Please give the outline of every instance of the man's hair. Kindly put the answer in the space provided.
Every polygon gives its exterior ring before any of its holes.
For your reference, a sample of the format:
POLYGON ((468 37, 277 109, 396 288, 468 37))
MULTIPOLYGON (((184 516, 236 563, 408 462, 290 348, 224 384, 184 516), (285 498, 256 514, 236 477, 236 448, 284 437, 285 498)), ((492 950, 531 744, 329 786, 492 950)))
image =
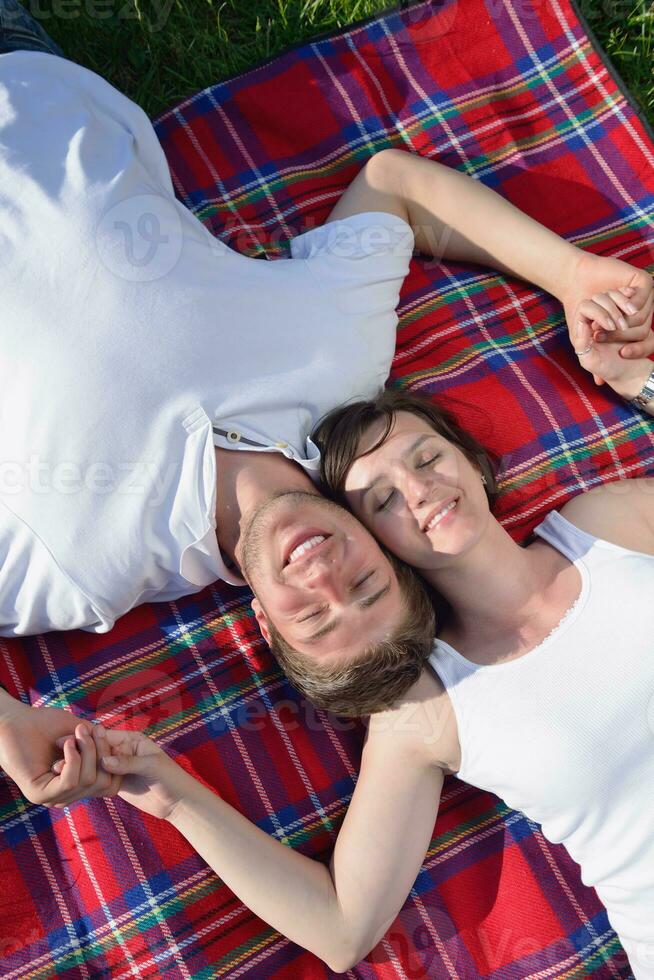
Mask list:
POLYGON ((360 717, 391 708, 419 678, 432 648, 436 629, 435 611, 419 576, 407 565, 382 547, 397 577, 405 612, 399 625, 390 636, 374 644, 368 644, 359 654, 330 663, 320 663, 313 657, 292 647, 270 623, 271 651, 291 683, 315 706, 345 717, 360 717))
POLYGON ((468 459, 486 478, 485 490, 491 506, 497 495, 495 469, 498 461, 495 454, 486 449, 458 424, 452 412, 440 405, 436 405, 426 397, 401 390, 385 389, 375 399, 358 401, 338 408, 326 415, 318 424, 311 437, 321 451, 321 478, 328 495, 341 504, 345 503, 344 484, 351 465, 361 455, 358 450, 361 438, 371 425, 381 419, 385 423, 379 438, 364 456, 380 447, 389 434, 397 412, 403 411, 415 415, 463 452, 468 459))

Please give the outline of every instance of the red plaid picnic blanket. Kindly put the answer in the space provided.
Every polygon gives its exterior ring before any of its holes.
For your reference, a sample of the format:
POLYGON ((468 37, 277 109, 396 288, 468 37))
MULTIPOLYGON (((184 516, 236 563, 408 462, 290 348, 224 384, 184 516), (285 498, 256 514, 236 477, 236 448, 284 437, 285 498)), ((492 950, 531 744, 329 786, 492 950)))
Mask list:
MULTIPOLYGON (((439 160, 487 183, 534 217, 584 248, 652 268, 654 201, 654 136, 570 0, 443 0, 389 12, 346 31, 299 46, 234 79, 210 87, 155 119, 179 197, 216 236, 246 254, 273 261, 286 257, 291 237, 321 222, 368 156, 393 145, 439 160)), ((0 642, 0 680, 15 694, 36 705, 68 706, 77 715, 144 729, 260 827, 301 852, 327 861, 355 784, 364 727, 314 709, 288 685, 259 634, 248 603, 250 593, 217 584, 183 600, 140 606, 121 618, 109 634, 61 633, 0 642)), ((254 916, 171 828, 114 799, 79 803, 63 811, 29 805, 7 778, 0 782, 0 836, 2 977, 322 978, 331 975, 325 965, 254 916)), ((599 482, 654 473, 654 426, 584 374, 569 347, 561 307, 541 290, 490 270, 416 256, 402 291, 398 342, 391 383, 444 398, 479 439, 502 456, 500 520, 521 540, 549 509, 599 482)), ((581 884, 578 867, 561 847, 548 844, 538 827, 495 797, 449 777, 425 862, 403 908, 377 948, 347 975, 362 978, 619 978, 633 975, 595 892, 581 884)))

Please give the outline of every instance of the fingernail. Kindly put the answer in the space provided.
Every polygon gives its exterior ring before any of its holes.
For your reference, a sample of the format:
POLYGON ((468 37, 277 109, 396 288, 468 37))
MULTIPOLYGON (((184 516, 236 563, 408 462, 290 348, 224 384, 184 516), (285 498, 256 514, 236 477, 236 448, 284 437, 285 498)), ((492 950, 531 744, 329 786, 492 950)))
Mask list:
POLYGON ((114 768, 118 764, 118 760, 114 757, 108 756, 110 757, 103 757, 102 759, 103 765, 109 768, 114 768))
POLYGON ((607 340, 607 335, 603 332, 598 332, 594 338, 594 340, 602 342, 607 340))
POLYGON ((623 329, 626 329, 628 325, 624 317, 620 316, 618 319, 619 326, 623 329))
POLYGON ((637 311, 637 307, 632 303, 630 302, 626 304, 626 308, 627 312, 631 314, 635 314, 637 311))
POLYGON ((100 736, 104 735, 105 731, 103 726, 99 722, 96 726, 96 730, 97 732, 100 736))
POLYGON ((607 317, 607 321, 608 329, 613 330, 617 329, 616 328, 614 321, 609 317, 607 317))

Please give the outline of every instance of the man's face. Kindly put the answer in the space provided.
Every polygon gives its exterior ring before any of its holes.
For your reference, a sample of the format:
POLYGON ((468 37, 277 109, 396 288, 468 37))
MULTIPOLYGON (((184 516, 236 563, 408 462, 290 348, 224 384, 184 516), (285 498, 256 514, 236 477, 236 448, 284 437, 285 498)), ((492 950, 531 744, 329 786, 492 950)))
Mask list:
POLYGON ((369 644, 380 641, 392 634, 402 619, 404 607, 395 573, 373 537, 348 511, 317 494, 303 491, 287 491, 269 498, 257 510, 242 535, 240 565, 256 597, 253 606, 264 637, 269 640, 269 623, 296 649, 324 661, 356 654, 369 644))

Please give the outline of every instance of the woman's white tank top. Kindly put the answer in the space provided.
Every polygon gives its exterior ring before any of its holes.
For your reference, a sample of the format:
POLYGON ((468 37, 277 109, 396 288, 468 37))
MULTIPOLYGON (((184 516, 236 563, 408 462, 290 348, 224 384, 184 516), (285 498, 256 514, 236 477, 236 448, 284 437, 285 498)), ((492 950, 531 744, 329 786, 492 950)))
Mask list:
POLYGON ((613 926, 628 951, 635 976, 654 979, 654 556, 628 550, 583 532, 554 510, 534 531, 569 558, 579 570, 582 584, 578 601, 543 642, 518 659, 487 666, 476 665, 438 638, 429 660, 449 693, 457 721, 461 752, 460 779, 493 793, 537 823, 550 841, 563 844, 580 866, 583 884, 595 887, 613 926))

